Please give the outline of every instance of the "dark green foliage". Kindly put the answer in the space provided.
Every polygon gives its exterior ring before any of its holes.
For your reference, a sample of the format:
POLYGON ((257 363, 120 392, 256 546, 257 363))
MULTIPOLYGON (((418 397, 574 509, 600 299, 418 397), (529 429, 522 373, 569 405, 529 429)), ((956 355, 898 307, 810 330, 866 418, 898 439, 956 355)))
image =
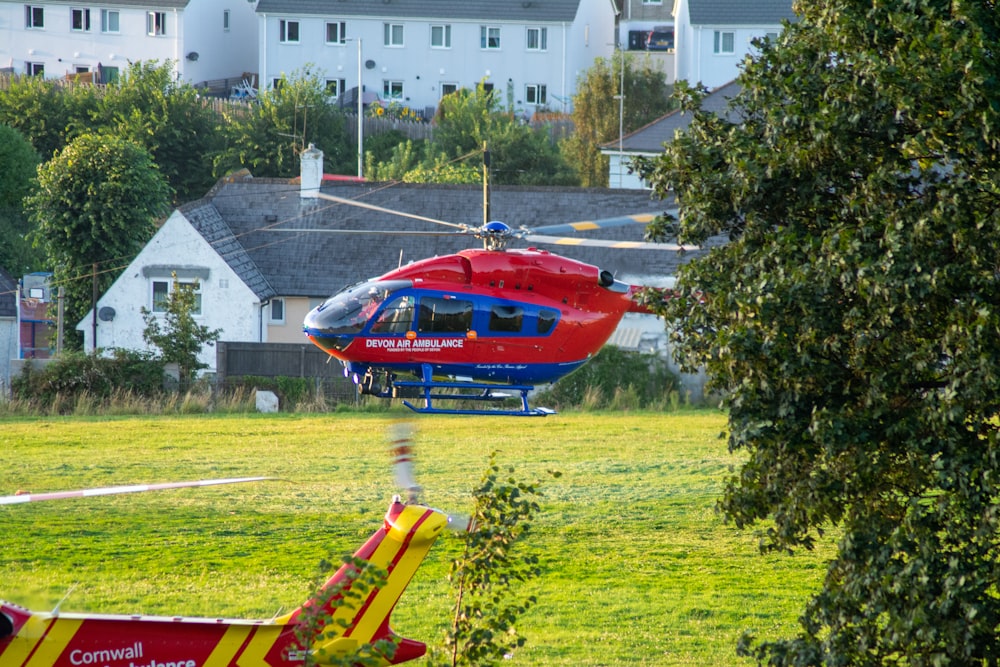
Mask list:
POLYGON ((224 146, 215 157, 214 172, 218 177, 245 167, 256 177, 294 177, 300 174, 299 154, 311 144, 324 152, 325 171, 332 173, 350 173, 356 171, 356 145, 347 134, 343 114, 327 97, 325 81, 308 68, 283 77, 277 87, 261 92, 257 102, 248 109, 227 113, 224 119, 224 146))
POLYGON ((161 358, 166 363, 177 363, 179 371, 179 377, 182 387, 187 387, 195 380, 197 371, 209 366, 198 358, 205 344, 214 345, 221 333, 221 329, 213 330, 204 325, 198 324, 194 317, 197 295, 197 284, 186 284, 179 282, 175 274, 170 292, 162 315, 150 311, 144 307, 141 310, 145 325, 142 338, 150 345, 157 347, 161 352, 161 358))
POLYGON ((34 226, 33 237, 53 269, 55 284, 64 286, 66 291, 65 321, 73 327, 90 308, 96 271, 97 295, 101 294, 155 232, 155 218, 165 213, 169 202, 169 189, 147 151, 138 144, 114 135, 86 134, 79 136, 39 169, 37 190, 24 201, 34 226))
POLYGON ((82 132, 93 131, 90 121, 97 104, 97 94, 92 86, 86 85, 69 86, 57 81, 40 77, 26 76, 13 78, 8 87, 0 91, 0 122, 18 130, 30 141, 43 160, 48 160, 57 152, 62 150, 73 137, 82 132))
POLYGON ((512 600, 517 588, 538 576, 540 569, 536 557, 517 548, 529 533, 532 519, 539 509, 538 499, 541 495, 536 486, 517 481, 512 475, 513 467, 502 472, 494 451, 480 485, 474 492, 473 530, 465 534, 465 552, 452 563, 450 576, 456 595, 453 623, 445 638, 444 652, 435 655, 431 664, 483 666, 499 664, 527 641, 516 630, 516 621, 537 602, 531 595, 512 600))
POLYGON ((557 408, 579 407, 604 408, 611 406, 623 393, 629 396, 630 408, 663 407, 679 389, 679 379, 669 368, 665 359, 658 355, 629 352, 612 345, 605 345, 594 358, 579 369, 558 381, 533 399, 536 404, 544 404, 557 408))
POLYGON ((153 359, 150 355, 126 350, 114 350, 111 357, 68 353, 38 369, 26 363, 21 374, 12 378, 12 392, 14 397, 43 405, 50 405, 61 399, 69 410, 73 408, 73 399, 86 395, 99 400, 110 399, 123 392, 144 397, 154 397, 162 393, 164 369, 163 363, 153 359))
POLYGON ((612 59, 598 58, 592 67, 581 75, 573 102, 574 133, 560 145, 566 161, 574 166, 583 187, 608 186, 608 158, 600 153, 599 147, 619 137, 620 132, 629 133, 660 117, 674 106, 664 73, 655 67, 648 57, 642 59, 631 53, 617 51, 612 59), (616 98, 622 91, 625 96, 623 105, 616 98), (624 68, 624 91, 622 84, 622 69, 624 68))
POLYGON ((799 4, 804 16, 746 64, 736 105, 746 121, 738 127, 697 110, 699 94, 685 90, 684 105, 695 117, 689 131, 648 168, 659 193, 674 189, 681 207, 680 238, 693 242, 726 232, 733 241, 681 269, 678 285, 686 296, 666 303, 667 315, 680 325, 679 345, 688 364, 706 366, 711 387, 728 397, 730 447, 745 452, 746 461, 729 482, 720 507, 739 527, 766 521, 762 547, 783 550, 809 546, 831 524, 842 536, 822 590, 806 608, 798 637, 759 645, 748 639, 741 649, 772 665, 994 665, 1000 663, 998 578, 1000 557, 1000 276, 1000 50, 1000 15, 994 2, 921 0, 887 3, 843 1, 799 4))
POLYGON ((29 193, 35 181, 36 169, 40 159, 37 153, 21 133, 7 125, 0 124, 0 174, 4 174, 0 181, 0 265, 15 277, 42 269, 40 254, 32 248, 27 236, 30 226, 23 207, 23 200, 29 193))
POLYGON ((99 98, 93 117, 93 124, 134 141, 147 149, 175 194, 175 203, 183 203, 203 196, 215 181, 211 166, 212 157, 221 147, 218 115, 198 96, 198 91, 188 84, 176 81, 172 62, 145 61, 131 64, 117 83, 108 86, 99 98))
MULTIPOLYGON (((333 612, 343 607, 358 608, 363 604, 369 593, 385 585, 388 573, 367 561, 346 555, 342 562, 349 567, 343 580, 322 590, 323 580, 333 568, 329 561, 323 560, 319 566, 321 580, 316 583, 315 591, 305 603, 294 632, 298 647, 305 647, 332 639, 350 629, 350 624, 342 619, 333 620, 333 614, 326 610, 328 604, 333 612)), ((333 654, 321 648, 304 654, 304 663, 309 667, 320 665, 336 667, 374 667, 385 664, 395 654, 396 644, 391 640, 379 640, 372 644, 363 644, 349 654, 333 654)), ((292 660, 291 656, 285 655, 286 659, 292 660)))

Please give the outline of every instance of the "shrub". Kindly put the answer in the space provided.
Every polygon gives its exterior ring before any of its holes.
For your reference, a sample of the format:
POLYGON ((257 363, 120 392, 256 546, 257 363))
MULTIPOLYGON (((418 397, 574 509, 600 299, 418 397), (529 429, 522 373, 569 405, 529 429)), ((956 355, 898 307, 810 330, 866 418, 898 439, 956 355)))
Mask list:
POLYGON ((21 374, 11 380, 13 398, 43 405, 63 404, 65 410, 74 411, 93 401, 105 401, 123 393, 145 397, 157 396, 163 392, 164 365, 147 354, 124 350, 114 350, 110 357, 78 353, 67 353, 41 368, 26 364, 21 374))
POLYGON ((598 409, 604 408, 623 409, 637 409, 653 407, 664 407, 670 404, 672 396, 676 396, 680 386, 680 380, 669 368, 665 359, 655 354, 628 352, 611 345, 605 345, 595 357, 579 369, 538 394, 534 399, 535 404, 547 403, 553 407, 563 409, 567 408, 598 409))

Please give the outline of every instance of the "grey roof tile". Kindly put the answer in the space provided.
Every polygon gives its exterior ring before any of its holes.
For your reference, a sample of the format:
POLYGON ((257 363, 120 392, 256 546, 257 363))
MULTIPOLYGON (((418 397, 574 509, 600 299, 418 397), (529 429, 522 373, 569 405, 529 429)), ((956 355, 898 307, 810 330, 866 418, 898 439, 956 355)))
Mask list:
POLYGON ((480 20, 498 20, 520 22, 573 22, 578 9, 579 0, 466 0, 459 2, 450 0, 260 0, 256 8, 257 13, 270 14, 335 16, 345 18, 356 17, 406 19, 480 20))
POLYGON ((691 25, 777 25, 784 19, 791 20, 795 18, 791 0, 689 0, 689 16, 691 25))
MULTIPOLYGON (((324 298, 350 284, 376 277, 404 263, 481 245, 476 238, 458 235, 406 235, 398 232, 450 231, 425 222, 316 199, 300 199, 298 185, 292 181, 252 179, 221 183, 210 196, 211 206, 201 205, 192 211, 200 230, 238 272, 257 280, 254 289, 264 297, 264 282, 271 295, 324 298), (373 233, 336 234, 308 231, 317 229, 366 230, 373 233), (233 249, 233 243, 241 247, 245 256, 233 249)), ((531 227, 666 210, 668 203, 651 200, 649 191, 570 188, 493 186, 490 218, 504 221, 515 227, 531 227)), ((483 222, 481 188, 474 186, 368 183, 324 187, 325 192, 435 219, 478 226, 483 222)), ((664 250, 629 250, 587 247, 555 246, 546 249, 595 265, 619 275, 665 276, 674 274, 678 265, 696 254, 664 250)), ((644 226, 638 224, 579 234, 585 236, 618 240, 642 240, 644 226)), ((527 247, 530 243, 513 242, 512 247, 527 247)))

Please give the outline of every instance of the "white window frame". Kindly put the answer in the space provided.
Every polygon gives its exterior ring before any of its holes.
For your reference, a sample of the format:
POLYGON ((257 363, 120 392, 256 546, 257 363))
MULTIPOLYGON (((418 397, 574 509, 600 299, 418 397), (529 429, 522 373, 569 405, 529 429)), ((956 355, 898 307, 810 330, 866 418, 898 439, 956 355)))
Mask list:
POLYGON ((404 82, 401 80, 387 80, 383 80, 383 99, 393 101, 402 101, 404 98, 404 82))
POLYGON ((298 44, 300 41, 300 24, 298 20, 283 19, 279 19, 278 23, 279 43, 284 44, 298 44), (294 38, 291 36, 294 27, 294 38))
POLYGON ((107 34, 116 34, 120 33, 120 14, 119 10, 113 9, 101 9, 101 32, 107 34))
POLYGON ((713 36, 713 54, 718 55, 735 55, 735 32, 731 31, 715 30, 713 36), (729 42, 727 51, 727 39, 729 42))
POLYGON ((44 63, 38 62, 33 62, 25 61, 25 71, 26 75, 31 76, 40 76, 44 77, 44 63))
POLYGON ((279 297, 277 298, 271 298, 269 305, 269 324, 282 325, 286 323, 286 307, 285 300, 279 297))
POLYGON ((525 44, 526 50, 530 51, 543 52, 547 51, 547 27, 528 27, 526 30, 525 44), (532 46, 533 37, 536 45, 532 46))
POLYGON ((497 26, 482 25, 480 28, 480 48, 483 50, 499 50, 501 47, 501 28, 497 26))
POLYGON ((404 47, 404 25, 401 23, 383 23, 383 41, 385 47, 394 48, 404 47))
POLYGON ((525 89, 525 105, 543 106, 547 104, 547 86, 544 84, 526 84, 525 89))
MULTIPOLYGON (((154 278, 150 280, 149 311, 155 314, 162 314, 167 312, 166 303, 173 291, 174 279, 172 278, 154 278), (157 285, 165 285, 164 300, 158 302, 157 297, 157 285)), ((202 315, 202 285, 201 281, 189 280, 178 280, 177 282, 181 288, 190 287, 195 287, 194 292, 196 296, 195 305, 191 312, 192 316, 198 317, 202 315)))
POLYGON ((326 21, 325 26, 324 42, 328 45, 342 45, 346 44, 346 21, 326 21), (331 28, 333 28, 335 33, 334 37, 331 41, 331 28))
POLYGON ((430 47, 433 49, 452 49, 451 36, 451 24, 436 24, 430 26, 430 47))
POLYGON ((25 29, 39 30, 44 29, 44 7, 37 5, 25 5, 25 29))
POLYGON ((71 15, 70 26, 70 30, 74 32, 89 32, 91 29, 91 14, 89 8, 71 7, 70 10, 71 15), (81 27, 76 27, 76 22, 80 22, 81 27))
POLYGON ((457 82, 441 82, 439 86, 441 97, 445 96, 452 93, 457 92, 460 86, 457 82))
POLYGON ((326 93, 328 97, 335 99, 342 95, 346 89, 346 79, 341 78, 339 79, 328 79, 325 80, 326 93))
POLYGON ((146 17, 147 21, 146 32, 148 36, 162 37, 167 35, 166 26, 166 21, 167 13, 162 11, 148 11, 146 17))

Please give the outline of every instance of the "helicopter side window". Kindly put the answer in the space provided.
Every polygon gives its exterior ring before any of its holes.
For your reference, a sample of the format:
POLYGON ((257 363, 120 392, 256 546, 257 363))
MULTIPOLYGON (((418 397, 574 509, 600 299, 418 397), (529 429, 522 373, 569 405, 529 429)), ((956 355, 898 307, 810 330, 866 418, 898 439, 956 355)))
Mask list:
POLYGON ((523 308, 519 306, 495 304, 491 309, 488 327, 490 331, 496 332, 519 333, 522 328, 524 313, 523 308))
POLYGON ((543 309, 538 313, 537 320, 537 333, 540 335, 548 334, 553 328, 558 318, 558 311, 543 309))
POLYGON ((471 329, 473 312, 473 305, 471 301, 433 297, 422 297, 420 303, 418 321, 418 333, 466 333, 471 329))
POLYGON ((391 333, 395 334, 404 333, 410 329, 413 320, 414 308, 414 297, 409 295, 399 297, 391 302, 384 308, 371 328, 371 333, 391 333))

